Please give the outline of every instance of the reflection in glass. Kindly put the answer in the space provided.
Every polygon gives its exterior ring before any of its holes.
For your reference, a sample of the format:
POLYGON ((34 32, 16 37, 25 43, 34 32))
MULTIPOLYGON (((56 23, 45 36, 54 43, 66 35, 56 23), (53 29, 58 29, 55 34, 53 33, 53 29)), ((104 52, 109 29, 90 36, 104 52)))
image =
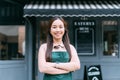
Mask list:
POLYGON ((23 59, 24 58, 22 48, 22 43, 25 39, 25 27, 23 26, 0 26, 0 60, 10 60, 23 59))
POLYGON ((40 41, 41 43, 45 43, 46 42, 47 34, 47 30, 49 22, 46 20, 44 21, 40 21, 40 27, 39 25, 40 29, 40 41))
POLYGON ((118 54, 118 33, 117 29, 118 31, 117 22, 115 21, 104 21, 103 24, 103 42, 104 48, 103 55, 106 56, 117 56, 118 54))

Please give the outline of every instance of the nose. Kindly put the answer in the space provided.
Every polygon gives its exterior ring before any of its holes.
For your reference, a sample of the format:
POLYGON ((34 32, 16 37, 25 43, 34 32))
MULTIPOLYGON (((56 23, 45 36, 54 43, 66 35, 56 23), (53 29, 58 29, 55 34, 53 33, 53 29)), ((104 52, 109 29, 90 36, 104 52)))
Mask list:
POLYGON ((57 29, 56 27, 56 31, 60 31, 60 30, 59 26, 57 29))

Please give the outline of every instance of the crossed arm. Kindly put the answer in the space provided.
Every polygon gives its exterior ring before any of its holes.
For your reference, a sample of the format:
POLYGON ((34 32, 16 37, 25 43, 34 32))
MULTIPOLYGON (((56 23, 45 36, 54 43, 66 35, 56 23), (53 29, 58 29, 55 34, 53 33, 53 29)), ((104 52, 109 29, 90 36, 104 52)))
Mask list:
POLYGON ((70 46, 72 53, 71 57, 72 55, 70 62, 64 63, 58 63, 46 62, 45 57, 46 44, 45 44, 41 45, 41 46, 39 50, 38 57, 38 67, 40 72, 50 74, 59 74, 68 73, 72 71, 74 71, 80 69, 80 63, 79 59, 77 55, 77 53, 74 47, 71 45, 70 46))

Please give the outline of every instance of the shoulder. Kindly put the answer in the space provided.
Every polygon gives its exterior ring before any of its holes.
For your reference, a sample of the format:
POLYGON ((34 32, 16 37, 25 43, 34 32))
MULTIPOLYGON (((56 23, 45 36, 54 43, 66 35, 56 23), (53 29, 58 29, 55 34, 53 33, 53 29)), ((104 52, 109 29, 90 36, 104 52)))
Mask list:
POLYGON ((71 50, 75 50, 75 47, 71 44, 70 43, 70 48, 71 50))
POLYGON ((72 53, 75 55, 77 55, 77 51, 75 47, 71 44, 70 43, 70 48, 72 53))
POLYGON ((47 43, 44 43, 40 45, 40 49, 46 49, 47 47, 47 43))
POLYGON ((42 43, 40 47, 46 47, 47 45, 47 43, 43 43, 43 45, 42 43))

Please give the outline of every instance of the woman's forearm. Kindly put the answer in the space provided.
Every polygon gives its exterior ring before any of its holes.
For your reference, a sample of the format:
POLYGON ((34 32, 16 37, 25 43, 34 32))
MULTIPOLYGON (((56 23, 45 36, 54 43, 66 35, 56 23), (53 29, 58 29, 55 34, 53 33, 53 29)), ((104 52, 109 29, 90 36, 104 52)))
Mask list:
POLYGON ((50 74, 60 74, 69 73, 69 71, 61 69, 56 68, 55 65, 57 63, 46 62, 45 65, 44 65, 40 67, 39 68, 40 72, 50 74))
POLYGON ((69 73, 69 71, 65 70, 59 69, 52 67, 45 67, 47 68, 43 70, 42 73, 53 74, 60 74, 69 73))
POLYGON ((56 63, 55 67, 56 65, 56 69, 57 68, 69 71, 74 71, 80 69, 80 64, 75 62, 70 62, 68 63, 56 63))

